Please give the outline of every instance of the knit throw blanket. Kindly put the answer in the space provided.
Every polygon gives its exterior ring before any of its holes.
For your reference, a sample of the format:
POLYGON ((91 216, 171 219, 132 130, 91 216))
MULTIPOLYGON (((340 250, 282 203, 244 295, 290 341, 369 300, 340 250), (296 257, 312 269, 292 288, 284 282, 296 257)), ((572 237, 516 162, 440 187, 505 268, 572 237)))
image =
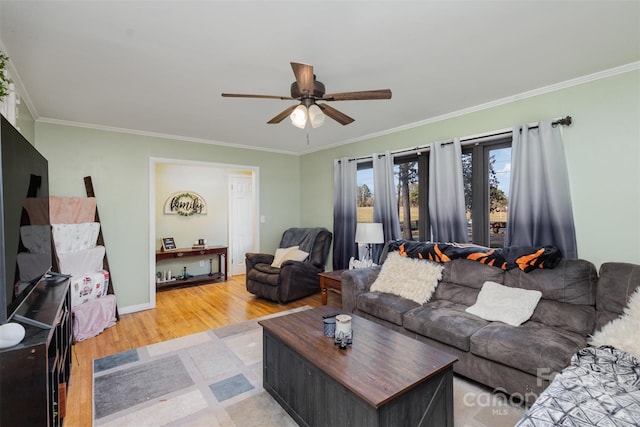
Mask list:
POLYGON ((478 246, 463 246, 447 243, 418 242, 405 240, 397 240, 389 243, 388 251, 397 251, 403 256, 429 260, 442 263, 457 259, 469 259, 506 270, 518 268, 526 273, 538 268, 554 268, 561 259, 560 251, 556 248, 551 246, 535 247, 523 247, 515 246, 504 248, 489 248, 478 246))
POLYGON ((326 229, 322 227, 317 227, 313 228, 291 228, 286 230, 281 241, 280 246, 282 248, 294 246, 299 246, 300 250, 310 253, 313 249, 317 235, 326 229))

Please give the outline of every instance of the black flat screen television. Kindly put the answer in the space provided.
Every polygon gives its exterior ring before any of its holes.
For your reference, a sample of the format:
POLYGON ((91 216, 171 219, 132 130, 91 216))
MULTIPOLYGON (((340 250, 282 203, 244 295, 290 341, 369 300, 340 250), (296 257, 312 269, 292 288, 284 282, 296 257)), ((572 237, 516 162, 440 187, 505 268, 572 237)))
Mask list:
POLYGON ((51 228, 49 218, 49 197, 48 162, 20 133, 5 117, 1 117, 0 130, 0 270, 0 324, 5 324, 11 320, 16 311, 50 270, 52 265, 52 251, 51 228))

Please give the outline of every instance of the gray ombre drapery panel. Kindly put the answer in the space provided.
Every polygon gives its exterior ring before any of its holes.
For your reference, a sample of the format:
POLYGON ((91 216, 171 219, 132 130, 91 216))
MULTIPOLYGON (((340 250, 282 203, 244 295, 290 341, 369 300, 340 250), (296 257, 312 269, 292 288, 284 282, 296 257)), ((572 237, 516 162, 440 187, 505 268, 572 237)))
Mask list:
POLYGON ((537 128, 530 128, 526 125, 514 128, 513 132, 510 192, 505 246, 538 246, 551 245, 557 247, 565 258, 577 258, 577 248, 568 174, 560 126, 555 127, 549 122, 540 122, 537 128))
POLYGON ((436 242, 468 242, 468 237, 465 210, 464 189, 462 167, 462 157, 460 139, 456 137, 452 143, 433 142, 430 147, 429 166, 429 206, 432 240, 436 242))
POLYGON ((333 232, 333 270, 348 268, 350 257, 357 257, 357 247, 355 241, 355 235, 357 216, 357 163, 345 157, 343 158, 334 160, 334 199, 333 232))
MULTIPOLYGON (((400 225, 398 215, 397 199, 395 189, 393 165, 393 159, 389 150, 381 154, 374 153, 372 157, 374 182, 374 222, 378 223, 382 223, 384 239, 386 242, 400 238, 400 225)), ((373 249, 373 260, 377 264, 384 245, 382 244, 376 244, 373 249)))

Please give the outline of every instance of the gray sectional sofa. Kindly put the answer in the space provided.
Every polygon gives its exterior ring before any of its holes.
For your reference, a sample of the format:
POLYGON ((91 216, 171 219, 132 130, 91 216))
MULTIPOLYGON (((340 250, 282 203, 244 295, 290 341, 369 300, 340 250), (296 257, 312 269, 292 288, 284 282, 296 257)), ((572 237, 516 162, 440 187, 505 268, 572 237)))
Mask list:
POLYGON ((624 263, 605 263, 600 269, 600 277, 593 263, 578 259, 562 259, 554 269, 539 269, 526 273, 519 269, 504 270, 467 259, 455 259, 444 264, 443 276, 430 300, 424 305, 392 294, 369 291, 380 271, 380 266, 345 271, 342 275, 342 299, 343 309, 432 345, 458 357, 459 361, 454 366, 454 372, 517 397, 531 404, 549 384, 555 374, 567 366, 573 354, 587 345, 588 336, 621 312, 638 283, 638 266, 624 263), (517 328, 501 322, 491 322, 467 313, 465 309, 474 304, 484 281, 493 281, 507 286, 541 291, 542 297, 530 319, 517 328))

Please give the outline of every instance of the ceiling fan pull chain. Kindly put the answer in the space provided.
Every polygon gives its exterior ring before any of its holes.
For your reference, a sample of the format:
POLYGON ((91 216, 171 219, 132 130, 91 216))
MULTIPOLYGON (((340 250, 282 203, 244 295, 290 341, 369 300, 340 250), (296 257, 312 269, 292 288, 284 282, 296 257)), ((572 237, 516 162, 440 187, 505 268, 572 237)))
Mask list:
POLYGON ((306 136, 307 140, 307 145, 311 144, 310 143, 309 133, 308 131, 306 136))

